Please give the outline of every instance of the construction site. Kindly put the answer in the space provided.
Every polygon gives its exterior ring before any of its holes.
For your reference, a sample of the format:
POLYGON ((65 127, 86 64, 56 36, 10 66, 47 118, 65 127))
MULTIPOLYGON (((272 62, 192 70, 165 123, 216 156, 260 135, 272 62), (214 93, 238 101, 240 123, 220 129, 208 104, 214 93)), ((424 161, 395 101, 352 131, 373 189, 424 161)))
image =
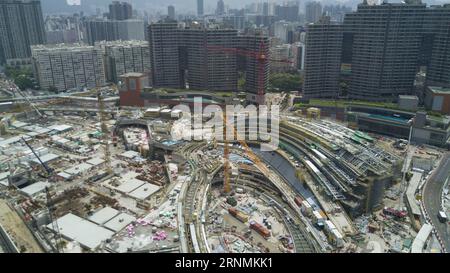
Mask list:
MULTIPOLYGON (((272 151, 263 151, 264 140, 217 140, 209 136, 189 141, 174 138, 173 132, 190 131, 180 118, 180 111, 172 109, 166 98, 162 101, 145 101, 145 107, 119 106, 123 92, 112 86, 75 94, 45 98, 25 95, 13 102, 15 106, 2 114, 0 142, 0 203, 1 248, 5 252, 80 252, 267 253, 352 252, 439 252, 445 250, 445 244, 428 222, 422 196, 430 176, 441 164, 445 151, 430 146, 414 145, 401 140, 367 133, 351 129, 344 123, 322 118, 319 109, 310 108, 305 113, 288 111, 288 94, 272 94, 272 101, 280 103, 279 147, 272 151)), ((200 118, 206 122, 212 119, 211 115, 200 113, 200 118)), ((177 102, 183 102, 182 98, 175 96, 177 102)), ((186 105, 193 102, 187 97, 186 105)))

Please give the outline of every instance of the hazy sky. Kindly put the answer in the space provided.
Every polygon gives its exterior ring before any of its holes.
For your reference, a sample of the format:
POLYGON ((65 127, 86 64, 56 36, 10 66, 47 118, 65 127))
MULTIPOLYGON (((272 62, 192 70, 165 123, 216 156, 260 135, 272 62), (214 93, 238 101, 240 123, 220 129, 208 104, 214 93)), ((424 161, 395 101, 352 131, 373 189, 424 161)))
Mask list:
MULTIPOLYGON (((79 11, 81 9, 87 12, 89 11, 94 12, 98 6, 105 12, 108 6, 113 0, 41 0, 44 13, 69 12, 79 11), (81 6, 68 6, 69 1, 72 5, 81 2, 81 6)), ((197 0, 120 0, 132 3, 135 8, 141 10, 167 12, 167 5, 174 5, 177 11, 192 12, 196 12, 196 4, 197 0)), ((250 3, 257 2, 264 2, 264 0, 224 0, 225 4, 229 6, 229 8, 241 8, 250 3)), ((349 6, 354 6, 357 4, 362 2, 362 0, 318 0, 321 2, 327 4, 332 4, 343 3, 349 6)), ((217 0, 204 0, 205 12, 214 10, 217 4, 217 0)), ((426 0, 427 3, 439 3, 450 2, 450 0, 426 0)), ((285 0, 269 0, 269 2, 276 3, 288 2, 285 0)), ((309 0, 299 0, 302 7, 309 0)), ((400 2, 400 0, 390 0, 390 2, 400 2)))

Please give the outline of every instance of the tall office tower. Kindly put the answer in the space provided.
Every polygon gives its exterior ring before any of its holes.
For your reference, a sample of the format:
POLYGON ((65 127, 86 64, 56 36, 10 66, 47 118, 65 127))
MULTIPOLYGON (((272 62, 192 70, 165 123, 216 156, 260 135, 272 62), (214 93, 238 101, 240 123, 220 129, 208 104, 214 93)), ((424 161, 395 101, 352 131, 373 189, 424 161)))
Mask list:
POLYGON ((225 8, 224 1, 222 0, 218 0, 217 5, 216 11, 216 15, 224 15, 225 13, 225 8))
POLYGON ((95 42, 103 41, 130 40, 145 40, 144 28, 144 24, 143 20, 139 19, 117 20, 112 20, 93 19, 85 21, 86 37, 87 43, 94 46, 95 42))
POLYGON ((75 88, 81 88, 85 87, 90 88, 105 85, 105 77, 102 51, 91 46, 77 45, 79 44, 67 45, 62 44, 60 45, 37 45, 31 47, 34 73, 39 82, 41 88, 46 89, 53 87, 60 91, 75 88))
MULTIPOLYGON (((422 27, 426 10, 426 5, 411 1, 411 3, 402 4, 386 3, 378 5, 359 4, 356 12, 347 14, 344 20, 344 31, 342 63, 350 68, 348 91, 348 96, 355 99, 386 100, 394 100, 401 94, 408 94, 412 92, 417 69, 422 42, 422 27)), ((307 53, 309 49, 307 44, 307 53)))
POLYGON ((104 54, 105 68, 105 72, 107 81, 117 83, 121 76, 124 74, 132 72, 137 72, 142 73, 149 77, 151 72, 150 61, 150 49, 147 41, 124 41, 102 42, 96 43, 96 48, 100 48, 104 54))
POLYGON ((308 25, 307 29, 306 42, 305 67, 304 85, 303 92, 305 98, 337 98, 339 90, 340 65, 342 41, 342 25, 334 25, 329 23, 329 18, 323 18, 316 23, 308 25))
POLYGON ((424 25, 424 39, 423 37, 425 54, 425 65, 427 66, 426 81, 426 85, 433 86, 450 87, 450 5, 449 4, 442 6, 433 6, 428 8, 424 25))
POLYGON ((197 0, 197 15, 199 16, 203 16, 204 12, 204 1, 202 0, 197 0))
POLYGON ((112 20, 124 20, 131 19, 133 11, 132 10, 132 5, 129 3, 125 2, 113 1, 109 6, 109 14, 108 18, 112 20))
POLYGON ((246 82, 245 85, 245 89, 247 93, 246 99, 252 102, 264 103, 264 99, 258 96, 258 91, 261 87, 264 91, 268 88, 269 70, 269 61, 268 61, 270 54, 269 46, 270 48, 269 37, 256 34, 255 35, 241 36, 239 39, 240 47, 244 49, 249 51, 263 53, 266 57, 264 61, 259 60, 253 56, 244 57, 246 82))
POLYGON ((180 56, 178 42, 179 30, 176 22, 161 22, 154 24, 150 24, 148 29, 149 33, 148 35, 149 39, 151 65, 153 86, 158 87, 185 88, 184 72, 182 73, 180 56))
POLYGON ((168 18, 172 20, 175 20, 175 7, 171 5, 169 5, 168 8, 168 18))
POLYGON ((276 5, 275 8, 275 15, 278 20, 284 20, 293 22, 298 20, 299 10, 299 6, 297 5, 276 5))
POLYGON ((305 6, 305 14, 306 22, 309 23, 314 23, 318 21, 321 18, 322 14, 322 7, 321 3, 316 1, 311 1, 313 2, 307 2, 305 6))
POLYGON ((266 16, 270 15, 269 14, 269 4, 268 2, 264 2, 263 5, 263 10, 262 14, 266 16))
POLYGON ((45 30, 40 1, 29 1, 7 0, 2 0, 0 3, 0 64, 8 63, 13 65, 20 64, 27 61, 31 57, 30 45, 43 44, 46 42, 45 30))

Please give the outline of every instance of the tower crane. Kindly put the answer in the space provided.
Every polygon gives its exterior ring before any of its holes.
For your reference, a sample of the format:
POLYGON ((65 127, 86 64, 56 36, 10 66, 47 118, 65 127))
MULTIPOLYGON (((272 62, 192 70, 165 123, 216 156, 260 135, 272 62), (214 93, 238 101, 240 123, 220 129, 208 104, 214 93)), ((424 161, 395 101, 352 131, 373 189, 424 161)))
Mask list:
MULTIPOLYGON (((60 230, 57 221, 53 216, 53 213, 54 209, 53 204, 51 200, 51 197, 49 187, 45 187, 46 195, 46 206, 48 210, 49 215, 49 219, 52 225, 52 229, 56 234, 55 240, 55 244, 56 252, 58 253, 62 252, 62 248, 61 250, 59 245, 62 240, 60 230)), ((22 137, 22 140, 31 151, 38 160, 41 165, 42 165, 49 176, 50 177, 54 174, 54 170, 51 168, 44 162, 41 159, 28 142, 22 137)))
POLYGON ((101 92, 101 89, 97 88, 96 90, 97 94, 97 98, 99 106, 99 116, 101 124, 102 138, 103 143, 104 147, 104 159, 106 163, 106 172, 111 175, 113 171, 111 165, 111 156, 109 146, 109 138, 110 134, 106 123, 107 119, 104 102, 103 100, 103 96, 101 92))
MULTIPOLYGON (((205 45, 208 51, 222 52, 226 54, 240 55, 256 59, 258 67, 258 86, 257 103, 261 105, 265 103, 264 96, 265 96, 264 83, 264 67, 268 61, 277 62, 294 63, 289 60, 282 60, 270 59, 266 54, 264 42, 261 41, 258 51, 254 51, 235 48, 229 48, 218 45, 205 45)), ((229 143, 226 136, 227 120, 227 115, 224 106, 222 119, 223 117, 224 147, 224 193, 228 193, 231 191, 230 178, 229 147, 229 143)), ((238 140, 245 150, 249 157, 255 164, 259 164, 261 168, 265 167, 260 161, 259 159, 248 146, 245 140, 238 140)), ((237 136, 236 129, 234 124, 228 124, 228 128, 233 128, 234 132, 234 136, 237 136)))

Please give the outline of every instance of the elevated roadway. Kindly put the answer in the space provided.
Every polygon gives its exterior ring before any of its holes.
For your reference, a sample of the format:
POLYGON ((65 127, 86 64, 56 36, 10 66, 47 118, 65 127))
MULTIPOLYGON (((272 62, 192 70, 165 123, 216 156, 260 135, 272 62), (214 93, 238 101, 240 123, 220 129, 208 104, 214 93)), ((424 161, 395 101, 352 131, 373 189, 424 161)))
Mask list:
POLYGON ((450 153, 448 152, 444 154, 439 166, 425 184, 423 192, 423 204, 426 211, 427 217, 433 226, 441 245, 446 252, 450 251, 450 228, 448 223, 441 223, 437 216, 439 211, 442 210, 441 203, 442 205, 442 197, 443 187, 445 183, 450 176, 450 153))

